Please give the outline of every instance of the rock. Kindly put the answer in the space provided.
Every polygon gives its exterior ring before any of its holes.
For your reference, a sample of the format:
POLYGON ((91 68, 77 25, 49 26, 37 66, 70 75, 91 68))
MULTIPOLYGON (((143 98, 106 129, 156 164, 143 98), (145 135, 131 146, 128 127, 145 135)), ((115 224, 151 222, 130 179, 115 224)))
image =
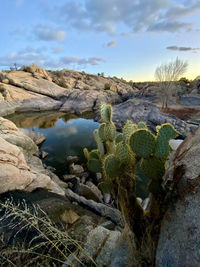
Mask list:
POLYGON ((75 190, 76 194, 77 194, 86 198, 86 199, 90 199, 95 201, 98 202, 102 202, 103 197, 100 191, 93 183, 89 182, 87 182, 87 185, 81 184, 77 184, 76 191, 75 190))
POLYGON ((28 129, 19 128, 19 131, 26 135, 32 139, 36 145, 39 145, 44 142, 46 138, 45 138, 44 134, 43 134, 39 132, 32 131, 28 129))
POLYGON ((62 176, 62 178, 65 182, 69 182, 74 179, 76 179, 76 175, 74 174, 66 174, 62 176))
POLYGON ((171 139, 169 142, 169 144, 173 150, 177 150, 177 149, 179 146, 183 141, 183 140, 176 139, 178 140, 171 139))
POLYGON ((84 172, 84 170, 82 166, 80 165, 76 165, 73 163, 69 166, 70 174, 75 174, 84 172))
MULTIPOLYGON (((121 233, 118 231, 110 231, 101 226, 98 226, 88 234, 86 243, 85 244, 84 249, 87 254, 89 254, 90 257, 94 259, 98 267, 110 266, 111 261, 112 259, 111 257, 112 253, 116 247, 116 245, 119 240, 121 233)), ((90 259, 83 254, 80 256, 80 260, 85 263, 88 267, 90 263, 90 259)))
POLYGON ((72 224, 78 220, 79 218, 80 220, 80 217, 77 213, 70 209, 71 210, 65 210, 60 216, 62 221, 68 224, 72 224))
POLYGON ((11 71, 13 72, 6 73, 4 74, 6 79, 8 79, 10 84, 14 86, 20 87, 31 92, 32 92, 43 95, 44 96, 48 96, 53 98, 58 99, 62 96, 66 96, 67 95, 64 88, 61 87, 47 80, 46 80, 39 78, 40 79, 33 78, 32 74, 27 72, 21 71, 11 71))
POLYGON ((199 266, 200 260, 199 246, 200 226, 199 213, 200 215, 200 163, 199 159, 200 151, 200 126, 196 131, 186 138, 182 144, 178 148, 170 164, 166 174, 166 183, 175 183, 177 186, 177 197, 174 199, 164 217, 161 228, 156 257, 156 266, 160 267, 173 266, 185 266, 190 267, 199 266))
POLYGON ((96 203, 96 202, 92 200, 88 200, 85 198, 81 196, 79 196, 75 193, 69 189, 66 189, 65 192, 66 196, 71 200, 69 201, 75 201, 79 204, 89 208, 90 209, 94 212, 103 216, 107 218, 117 224, 121 225, 122 226, 124 224, 121 213, 119 210, 112 208, 101 203, 96 203))
POLYGON ((44 151, 41 151, 41 158, 43 159, 47 157, 48 155, 48 153, 44 151))
POLYGON ((107 193, 104 193, 103 196, 104 201, 107 205, 108 204, 111 202, 111 195, 107 193))
POLYGON ((15 125, 15 124, 1 117, 0 118, 0 137, 4 139, 10 143, 18 146, 22 148, 27 151, 28 151, 32 154, 38 151, 38 148, 31 138, 30 138, 18 130, 18 129, 15 125))
POLYGON ((67 163, 70 164, 78 162, 79 158, 78 156, 68 156, 67 159, 67 163))
POLYGON ((49 80, 47 81, 52 81, 52 79, 48 74, 46 70, 36 65, 33 64, 29 66, 24 66, 20 69, 23 71, 29 72, 32 73, 33 77, 38 78, 36 79, 43 78, 49 80))
POLYGON ((7 142, 7 141, 0 137, 0 194, 9 191, 18 189, 31 192, 37 188, 45 188, 49 190, 62 195, 64 194, 63 190, 52 181, 49 176, 34 171, 30 169, 25 160, 24 156, 18 147, 7 142))
MULTIPOLYGON (((153 130, 155 131, 155 127, 162 124, 167 122, 171 123, 180 134, 184 137, 191 133, 196 127, 195 125, 191 125, 179 119, 173 115, 167 114, 162 113, 159 108, 151 103, 138 99, 129 99, 127 101, 113 107, 113 120, 115 124, 118 129, 122 128, 125 123, 127 120, 131 120, 136 123, 143 121, 153 130)), ((99 118, 97 114, 96 115, 96 119, 98 120, 99 118)))

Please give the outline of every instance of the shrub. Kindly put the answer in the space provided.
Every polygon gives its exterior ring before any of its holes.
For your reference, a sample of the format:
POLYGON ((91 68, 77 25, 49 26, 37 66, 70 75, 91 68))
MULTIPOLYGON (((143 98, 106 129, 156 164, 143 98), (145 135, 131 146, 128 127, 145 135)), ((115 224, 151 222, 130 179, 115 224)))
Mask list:
POLYGON ((132 247, 139 263, 135 266, 154 266, 155 254, 161 222, 166 210, 171 191, 163 185, 165 170, 171 150, 169 144, 169 140, 176 137, 177 133, 171 125, 167 123, 156 127, 157 135, 151 133, 144 122, 136 124, 129 120, 125 124, 120 134, 116 135, 116 128, 112 120, 112 107, 106 104, 102 104, 100 110, 102 123, 99 127, 99 129, 94 131, 94 137, 98 148, 89 152, 85 147, 84 154, 87 159, 88 169, 93 172, 103 172, 104 181, 98 186, 106 192, 111 191, 113 196, 118 202, 123 214, 126 223, 130 231, 134 237, 134 241, 132 241, 132 247), (149 183, 147 187, 150 194, 150 201, 147 210, 144 210, 136 197, 136 180, 141 174, 149 179, 149 183))
POLYGON ((106 90, 110 90, 111 85, 109 83, 105 83, 104 88, 106 90))

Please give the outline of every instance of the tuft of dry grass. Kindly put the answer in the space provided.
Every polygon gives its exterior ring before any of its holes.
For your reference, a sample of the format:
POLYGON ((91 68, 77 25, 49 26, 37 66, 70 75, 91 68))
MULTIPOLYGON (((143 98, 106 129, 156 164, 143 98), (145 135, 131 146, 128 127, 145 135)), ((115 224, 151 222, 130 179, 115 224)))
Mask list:
POLYGON ((0 202, 0 213, 3 214, 0 218, 0 232, 2 232, 0 243, 1 252, 0 257, 0 267, 9 267, 13 266, 18 267, 24 266, 29 267, 34 266, 62 266, 71 258, 71 262, 74 260, 80 264, 80 266, 85 266, 79 259, 77 255, 83 253, 88 257, 89 257, 94 266, 97 266, 93 259, 84 251, 80 243, 69 236, 66 231, 58 229, 58 227, 53 223, 45 212, 38 206, 32 204, 32 206, 28 205, 25 200, 16 204, 15 204, 13 199, 9 199, 4 203, 0 202))

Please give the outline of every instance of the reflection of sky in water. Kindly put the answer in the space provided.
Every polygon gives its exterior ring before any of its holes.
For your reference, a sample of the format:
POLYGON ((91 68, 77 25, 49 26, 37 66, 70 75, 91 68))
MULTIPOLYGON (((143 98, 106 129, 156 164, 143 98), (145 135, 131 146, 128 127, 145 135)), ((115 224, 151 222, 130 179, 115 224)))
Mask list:
POLYGON ((95 147, 95 143, 93 137, 93 133, 94 129, 98 128, 99 124, 90 119, 76 118, 78 119, 71 119, 67 122, 60 118, 54 127, 46 129, 42 129, 36 126, 32 128, 32 130, 43 133, 45 135, 46 139, 41 148, 43 150, 49 153, 48 157, 46 158, 45 163, 52 166, 56 168, 58 173, 62 173, 66 165, 66 157, 70 155, 77 155, 83 158, 83 148, 87 146, 89 150, 95 147))

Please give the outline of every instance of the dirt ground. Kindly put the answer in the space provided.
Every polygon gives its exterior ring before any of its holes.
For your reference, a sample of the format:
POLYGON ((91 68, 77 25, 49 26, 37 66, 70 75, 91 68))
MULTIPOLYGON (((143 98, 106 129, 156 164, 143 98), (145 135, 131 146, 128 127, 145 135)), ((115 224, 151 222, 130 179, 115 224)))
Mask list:
POLYGON ((173 105, 175 106, 170 106, 166 109, 161 111, 164 113, 172 114, 179 118, 179 119, 186 120, 200 120, 200 107, 192 107, 177 105, 173 105))

